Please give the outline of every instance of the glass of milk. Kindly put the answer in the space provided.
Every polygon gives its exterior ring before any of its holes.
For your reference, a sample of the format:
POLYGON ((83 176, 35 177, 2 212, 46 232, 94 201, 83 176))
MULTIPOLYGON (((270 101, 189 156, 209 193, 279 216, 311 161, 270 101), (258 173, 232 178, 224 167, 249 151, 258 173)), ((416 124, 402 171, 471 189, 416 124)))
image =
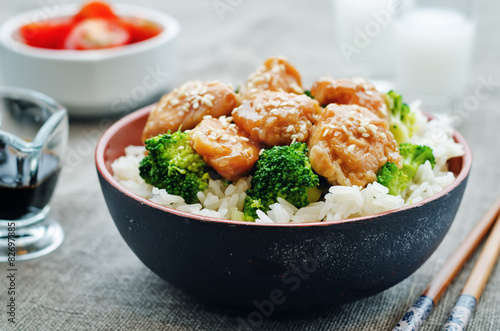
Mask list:
POLYGON ((395 48, 394 50, 396 71, 395 76, 396 88, 408 102, 420 99, 426 109, 435 112, 448 112, 463 96, 467 82, 469 70, 469 65, 473 49, 475 23, 473 19, 472 0, 461 0, 447 1, 443 0, 423 1, 417 1, 415 5, 395 20, 394 25, 395 48))
POLYGON ((394 46, 393 31, 395 18, 412 6, 414 0, 333 0, 334 20, 334 28, 339 41, 338 47, 343 61, 339 65, 345 78, 360 76, 373 82, 378 88, 385 89, 390 87, 394 67, 392 56, 394 46))

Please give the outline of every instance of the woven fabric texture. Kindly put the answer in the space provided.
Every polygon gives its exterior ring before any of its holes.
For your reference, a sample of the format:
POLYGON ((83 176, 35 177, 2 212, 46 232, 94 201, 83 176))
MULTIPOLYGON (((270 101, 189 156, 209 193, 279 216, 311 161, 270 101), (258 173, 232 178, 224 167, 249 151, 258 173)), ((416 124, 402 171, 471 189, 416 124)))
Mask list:
MULTIPOLYGON (((93 154, 98 138, 105 128, 104 122, 72 122, 70 128, 69 149, 75 156, 63 171, 51 204, 51 216, 61 222, 66 232, 65 242, 58 250, 42 258, 18 264, 17 325, 8 324, 5 312, 7 280, 5 264, 0 264, 0 304, 3 308, 0 320, 0 330, 44 331, 61 330, 214 330, 246 330, 251 328, 240 320, 247 318, 249 312, 201 304, 161 279, 143 265, 122 240, 109 214, 98 183, 93 154)), ((217 79, 238 84, 268 56, 279 54, 286 55, 302 74, 305 86, 310 86, 316 78, 326 75, 338 76, 343 63, 334 32, 331 1, 227 1, 197 0, 185 1, 126 0, 122 2, 146 5, 167 12, 178 18, 182 25, 181 62, 177 84, 194 78, 204 80, 217 79), (225 10, 217 9, 221 3, 226 5, 225 10)), ((498 128, 500 121, 500 46, 498 35, 500 28, 500 1, 479 0, 477 35, 470 78, 467 91, 472 95, 480 77, 497 82, 488 98, 481 100, 477 108, 463 114, 464 120, 459 129, 470 143, 473 153, 473 167, 463 201, 453 225, 443 242, 429 260, 408 279, 378 295, 356 302, 316 312, 277 313, 264 320, 261 330, 390 330, 418 296, 479 219, 500 194, 500 134, 498 128)), ((484 331, 500 331, 500 269, 496 266, 467 330, 484 331)), ((457 299, 477 257, 476 253, 448 289, 424 326, 423 331, 440 330, 457 299)), ((25 0, 1 2, 0 22, 26 10, 70 1, 50 1, 25 0)), ((126 71, 118 79, 126 79, 126 71)))

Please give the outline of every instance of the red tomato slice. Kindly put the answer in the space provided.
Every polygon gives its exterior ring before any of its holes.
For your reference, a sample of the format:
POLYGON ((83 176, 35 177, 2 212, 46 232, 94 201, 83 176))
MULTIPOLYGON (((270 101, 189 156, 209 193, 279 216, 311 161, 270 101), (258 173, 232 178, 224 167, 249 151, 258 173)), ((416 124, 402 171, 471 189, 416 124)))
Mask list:
POLYGON ((56 49, 62 49, 64 46, 64 41, 70 32, 74 24, 69 19, 55 19, 55 20, 26 24, 20 28, 20 33, 27 45, 43 48, 56 49))
POLYGON ((134 43, 149 39, 159 34, 163 30, 158 25, 150 21, 144 19, 138 18, 127 18, 122 20, 123 26, 127 29, 131 36, 130 43, 134 43))
POLYGON ((153 37, 161 33, 162 29, 159 25, 150 21, 140 18, 120 18, 116 16, 111 8, 107 3, 99 1, 93 1, 85 4, 77 14, 71 18, 59 18, 48 21, 28 24, 20 27, 20 33, 27 45, 38 47, 54 49, 68 49, 83 50, 107 48, 119 46, 142 41, 153 37))
POLYGON ((118 18, 111 8, 107 3, 99 1, 93 1, 85 4, 77 14, 73 18, 74 22, 79 22, 91 18, 117 19, 118 18))
POLYGON ((66 49, 83 50, 100 49, 121 46, 129 43, 130 39, 130 33, 117 21, 113 21, 97 18, 92 19, 87 19, 77 24, 72 30, 66 39, 64 45, 66 49))

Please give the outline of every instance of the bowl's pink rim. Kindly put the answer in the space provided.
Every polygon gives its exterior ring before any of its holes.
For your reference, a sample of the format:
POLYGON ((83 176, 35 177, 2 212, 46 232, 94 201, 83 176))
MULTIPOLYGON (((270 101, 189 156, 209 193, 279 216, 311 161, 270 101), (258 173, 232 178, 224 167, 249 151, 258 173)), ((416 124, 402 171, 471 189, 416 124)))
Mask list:
POLYGON ((471 150, 466 140, 457 130, 453 129, 455 140, 464 147, 464 154, 462 157, 462 167, 454 182, 442 191, 428 198, 414 204, 385 212, 366 216, 328 222, 292 223, 263 223, 236 221, 198 215, 163 206, 142 197, 128 190, 120 184, 113 176, 107 168, 104 161, 104 153, 107 145, 114 134, 127 124, 141 117, 146 115, 151 111, 152 104, 134 112, 122 118, 107 129, 98 141, 95 154, 96 166, 99 172, 103 177, 107 181, 119 191, 131 198, 149 206, 176 215, 187 218, 233 225, 262 226, 284 227, 325 226, 337 224, 341 224, 373 219, 401 211, 418 207, 437 199, 447 194, 465 180, 470 171, 472 162, 472 155, 471 150))

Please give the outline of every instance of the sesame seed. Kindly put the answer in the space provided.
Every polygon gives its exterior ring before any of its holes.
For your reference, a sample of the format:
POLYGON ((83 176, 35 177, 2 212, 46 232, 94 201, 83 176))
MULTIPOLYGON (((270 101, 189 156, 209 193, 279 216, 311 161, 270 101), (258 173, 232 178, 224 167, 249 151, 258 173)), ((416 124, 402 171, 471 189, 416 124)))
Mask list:
POLYGON ((264 78, 261 76, 257 76, 251 81, 254 83, 258 84, 262 82, 264 82, 264 78))
POLYGON ((351 144, 347 149, 347 150, 349 153, 353 153, 355 149, 355 145, 353 144, 351 144))
POLYGON ((238 140, 234 137, 231 137, 229 140, 231 141, 229 142, 236 143, 237 141, 238 140))
POLYGON ((366 138, 370 137, 370 134, 366 133, 364 133, 363 132, 362 137, 366 138))
POLYGON ((342 125, 342 128, 345 133, 348 133, 347 129, 345 125, 342 125))
POLYGON ((163 101, 161 101, 155 108, 155 110, 159 110, 163 109, 167 106, 167 102, 163 101))
POLYGON ((292 134, 291 137, 294 141, 295 140, 298 138, 298 134, 292 134))
POLYGON ((369 124, 368 127, 372 132, 375 132, 379 129, 373 124, 369 124))
POLYGON ((266 119, 266 121, 269 125, 270 124, 274 123, 277 119, 277 117, 273 116, 269 117, 266 119))
POLYGON ((297 84, 294 82, 295 83, 291 84, 291 86, 295 93, 303 93, 303 89, 297 84))
POLYGON ((280 67, 278 65, 274 65, 271 70, 273 73, 279 73, 280 71, 280 67))
POLYGON ((367 130, 363 127, 358 127, 358 129, 357 129, 359 133, 363 134, 367 132, 367 130))
POLYGON ((202 104, 203 104, 209 107, 213 107, 213 103, 207 98, 203 97, 205 98, 202 98, 202 104))
POLYGON ((387 138, 386 134, 382 132, 381 134, 380 132, 380 136, 384 139, 388 139, 387 138))
POLYGON ((260 155, 262 155, 264 153, 265 149, 260 149, 259 154, 260 155))
POLYGON ((294 126, 293 125, 289 125, 286 130, 286 132, 290 132, 294 130, 294 126))
POLYGON ((240 139, 244 141, 248 141, 250 140, 246 137, 241 136, 240 139))
POLYGON ((328 134, 330 130, 328 128, 323 132, 322 137, 326 137, 328 134))
POLYGON ((203 119, 210 119, 213 117, 210 115, 205 115, 204 114, 203 119))

